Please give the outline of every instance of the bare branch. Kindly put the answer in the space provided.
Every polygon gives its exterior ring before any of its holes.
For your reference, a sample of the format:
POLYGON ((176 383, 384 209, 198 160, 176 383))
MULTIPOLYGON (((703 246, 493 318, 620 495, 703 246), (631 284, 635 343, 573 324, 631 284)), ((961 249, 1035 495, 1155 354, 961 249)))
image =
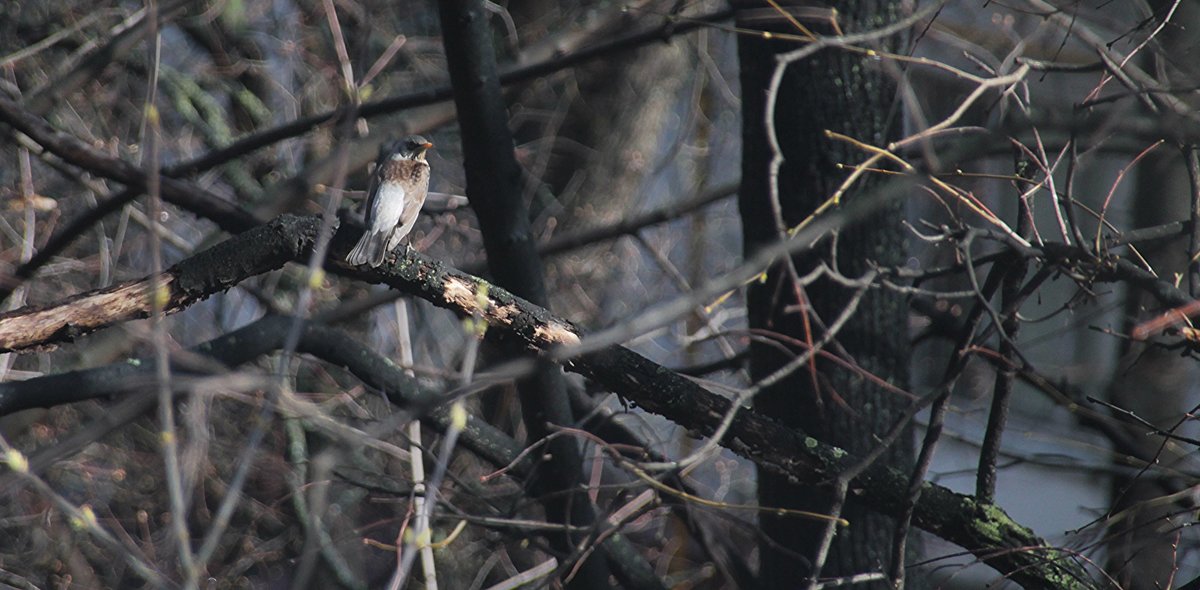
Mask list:
MULTIPOLYGON (((1000 508, 925 482, 913 512, 913 524, 964 547, 1017 582, 1032 588, 1091 587, 1090 580, 1068 554, 1050 548, 1031 531, 1008 518, 1000 508)), ((570 323, 495 286, 488 286, 486 302, 479 300, 477 286, 487 283, 412 252, 375 272, 347 271, 364 280, 384 283, 465 316, 478 314, 492 326, 488 333, 510 344, 546 353, 580 341, 581 332, 570 323)), ((172 311, 248 277, 280 266, 289 259, 305 260, 316 238, 320 218, 284 216, 260 228, 235 237, 164 272, 171 295, 164 309, 172 311)), ((693 382, 621 346, 612 345, 565 360, 565 368, 591 378, 646 409, 703 434, 715 433, 730 410, 730 401, 708 391, 693 382)), ((762 468, 798 481, 819 482, 834 479, 841 471, 858 464, 860 459, 751 410, 738 411, 723 442, 726 447, 756 462, 762 468)), ((879 512, 896 515, 903 510, 908 482, 904 474, 876 465, 865 470, 851 485, 865 492, 855 498, 879 512)), ((336 265, 357 238, 358 231, 343 229, 332 240, 330 254, 336 265)), ((31 313, 19 311, 0 319, 0 333, 11 333, 6 324, 31 313)), ((20 384, 0 384, 0 407, 14 399, 8 388, 20 384)), ((241 336, 236 341, 242 345, 261 346, 270 339, 241 336)), ((318 344, 336 349, 345 343, 326 341, 318 344)), ((26 341, 22 349, 39 343, 26 341)), ((79 301, 96 296, 84 294, 79 301)))

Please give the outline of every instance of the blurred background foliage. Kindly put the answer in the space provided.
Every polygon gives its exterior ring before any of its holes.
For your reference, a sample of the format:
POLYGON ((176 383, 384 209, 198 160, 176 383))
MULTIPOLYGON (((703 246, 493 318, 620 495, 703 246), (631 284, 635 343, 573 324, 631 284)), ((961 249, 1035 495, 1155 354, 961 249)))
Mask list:
MULTIPOLYGON (((435 2, 172 0, 155 5, 162 24, 158 44, 147 42, 146 9, 135 2, 0 2, 0 88, 62 131, 128 162, 143 162, 147 87, 157 83, 164 167, 185 163, 297 119, 336 111, 350 103, 327 6, 333 6, 362 103, 445 88, 448 82, 435 2)), ((547 282, 554 311, 592 330, 614 326, 648 306, 729 271, 741 261, 742 231, 731 187, 740 180, 742 92, 738 86, 736 35, 725 27, 701 27, 505 87, 535 235, 544 242, 708 194, 724 196, 671 221, 546 257, 547 282)), ((1147 472, 1160 449, 1082 418, 1079 409, 1026 382, 1018 385, 996 501, 1053 543, 1080 550, 1130 588, 1164 587, 1199 574, 1189 501, 1161 501, 1195 488, 1195 457, 1177 450, 1147 472), (1131 505, 1158 511, 1125 515, 1108 530, 1102 517, 1131 505)), ((212 587, 282 587, 313 537, 323 544, 311 587, 380 587, 395 568, 396 532, 406 517, 411 486, 405 462, 338 432, 292 417, 271 427, 230 524, 207 568, 212 587), (324 507, 310 506, 309 485, 329 481, 324 507)), ((283 212, 320 213, 334 197, 357 203, 380 142, 417 131, 433 139, 431 194, 411 241, 414 248, 456 267, 479 269, 483 258, 477 222, 464 200, 464 178, 452 103, 443 100, 341 121, 342 113, 188 176, 187 180, 266 219, 283 212), (337 187, 338 155, 345 149, 349 176, 337 187)), ((3 416, 0 434, 27 455, 45 458, 38 471, 50 488, 75 505, 86 505, 145 560, 170 572, 175 565, 157 422, 146 410, 123 418, 116 401, 97 401, 3 416)), ((1091 292, 1059 279, 1024 306, 1023 352, 1055 385, 1137 410, 1158 425, 1186 421, 1197 396, 1195 364, 1170 351, 1113 337, 1160 311, 1117 284, 1091 292)), ((1195 11, 1172 2, 1070 3, 1066 8, 1080 27, 1067 33, 1027 6, 949 4, 913 39, 913 53, 978 73, 1006 70, 1017 54, 1078 64, 1094 62, 1087 33, 1129 52, 1150 33, 1143 24, 1181 8, 1142 63, 1191 99, 1195 11)), ((547 546, 523 525, 486 518, 539 519, 540 510, 514 478, 478 479, 495 469, 462 452, 454 456, 434 539, 447 537, 460 519, 471 524, 438 554, 438 572, 447 588, 487 587, 542 562, 547 546)), ((19 587, 139 587, 143 582, 119 558, 57 511, 46 492, 8 478, 0 483, 0 582, 19 587)), ((488 3, 501 67, 515 69, 662 25, 673 11, 695 16, 726 10, 725 2, 529 1, 488 3)), ((59 230, 123 188, 13 140, 0 145, 0 274, 11 275, 59 230)), ((1187 176, 1178 156, 1163 149, 1131 165, 1149 142, 1100 129, 1085 130, 1090 143, 1074 157, 1072 196, 1122 229, 1188 218, 1187 176)), ((656 507, 624 529, 670 587, 733 588, 752 578, 759 535, 752 511, 694 508, 684 513, 656 507)), ((402 330, 412 337, 415 374, 440 386, 457 379, 470 338, 458 319, 419 300, 398 303, 362 283, 330 277, 303 313, 329 313, 372 296, 382 303, 339 322, 381 354, 398 360, 402 330)), ((209 527, 264 392, 229 379, 198 382, 179 408, 181 454, 195 531, 209 527)), ((90 227, 3 302, 8 309, 53 303, 70 295, 143 277, 152 271, 146 200, 136 199, 90 227)), ((745 385, 746 301, 737 293, 628 344, 667 367, 696 372, 715 391, 745 385)), ((308 274, 290 267, 252 279, 167 319, 173 355, 244 325, 265 312, 292 312, 308 274)), ((386 401, 341 370, 301 356, 288 369, 295 391, 340 423, 373 432, 381 441, 406 446, 386 401)), ((996 371, 990 363, 970 363, 951 400, 947 433, 929 478, 969 494, 996 371)), ((151 356, 148 322, 132 322, 51 350, 2 357, 2 379, 15 380, 151 356)), ((909 325, 893 327, 913 336, 913 392, 936 388, 950 344, 940 327, 959 321, 972 296, 962 275, 924 284, 959 298, 916 299, 909 325)), ((605 397, 587 402, 588 384, 574 377, 569 383, 580 409, 608 415, 668 456, 682 456, 699 443, 683 428, 605 397)), ((904 73, 902 92, 915 108, 902 114, 910 132, 948 115, 975 84, 934 67, 904 73)), ((1010 148, 1004 146, 977 160, 938 152, 944 171, 958 165, 997 176, 955 179, 1008 221, 1016 217, 1010 148)), ((734 506, 755 502, 754 464, 725 452, 685 474, 698 495, 734 506)), ((225 237, 215 224, 169 204, 162 210, 163 259, 169 265, 225 237)), ((1097 82, 1051 74, 1023 86, 1042 121, 1064 123, 1097 82)), ((1006 583, 953 547, 928 537, 929 576, 943 587, 1006 583)), ((502 386, 472 400, 475 410, 520 439, 523 435, 515 393, 502 386)), ((588 449, 599 505, 620 506, 635 480, 588 449)), ((937 199, 912 198, 906 209, 917 234, 970 215, 937 199)), ((956 261, 956 245, 912 239, 907 268, 916 272, 956 261)), ((1163 278, 1186 271, 1185 247, 1157 241, 1144 252, 1163 278)), ((959 125, 997 125, 1010 104, 999 99, 976 103, 959 125)), ((1140 117, 1136 100, 1116 98, 1110 117, 1140 117)), ((1050 198, 1034 207, 1040 229, 1052 232, 1050 198)))

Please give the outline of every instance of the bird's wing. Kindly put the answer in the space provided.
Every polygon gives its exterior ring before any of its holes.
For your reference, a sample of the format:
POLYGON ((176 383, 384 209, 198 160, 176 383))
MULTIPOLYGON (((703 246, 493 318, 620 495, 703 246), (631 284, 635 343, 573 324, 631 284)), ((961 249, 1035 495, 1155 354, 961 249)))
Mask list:
POLYGON ((375 186, 378 193, 371 208, 367 213, 367 227, 385 230, 389 230, 399 224, 406 207, 406 190, 400 183, 392 183, 381 183, 375 186))
POLYGON ((367 197, 362 203, 362 212, 365 217, 364 221, 367 227, 373 227, 372 221, 374 213, 371 201, 371 198, 381 184, 384 166, 388 159, 389 155, 384 153, 382 146, 380 152, 376 160, 371 166, 369 173, 369 178, 367 192, 367 197))
POLYGON ((414 219, 419 213, 422 208, 427 195, 428 185, 428 180, 426 179, 425 183, 414 188, 414 193, 410 198, 406 199, 402 216, 404 220, 414 219))

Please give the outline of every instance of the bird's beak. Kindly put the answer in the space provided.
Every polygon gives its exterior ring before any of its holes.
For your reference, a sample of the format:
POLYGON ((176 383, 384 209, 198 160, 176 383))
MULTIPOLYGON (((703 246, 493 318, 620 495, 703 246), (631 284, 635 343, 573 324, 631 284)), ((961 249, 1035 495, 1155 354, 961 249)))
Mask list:
POLYGON ((416 144, 417 150, 414 155, 417 160, 421 161, 425 161, 426 155, 427 150, 433 147, 433 143, 427 141, 421 144, 416 144))
POLYGON ((417 159, 420 162, 425 162, 425 153, 427 149, 433 148, 433 144, 429 142, 425 142, 424 144, 416 144, 416 151, 413 152, 413 157, 417 159))

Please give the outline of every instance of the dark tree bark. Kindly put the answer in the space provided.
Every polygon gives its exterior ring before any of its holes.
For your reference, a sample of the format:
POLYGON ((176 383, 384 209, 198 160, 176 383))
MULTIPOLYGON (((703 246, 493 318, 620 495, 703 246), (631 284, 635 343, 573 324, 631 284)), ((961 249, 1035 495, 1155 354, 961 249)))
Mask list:
MULTIPOLYGON (((778 94, 774 122, 785 160, 777 178, 783 223, 790 228, 808 216, 831 195, 846 175, 835 164, 859 161, 862 153, 824 137, 828 129, 881 146, 893 135, 889 114, 893 112, 894 86, 887 76, 859 54, 827 49, 788 67, 778 94)), ((856 454, 865 454, 877 445, 875 438, 891 427, 907 402, 842 369, 817 363, 817 375, 803 369, 762 392, 754 402, 757 409, 856 454)), ((779 54, 798 48, 795 44, 744 35, 738 38, 743 97, 743 176, 739 200, 746 257, 778 239, 769 186, 769 168, 772 157, 764 124, 767 88, 779 54)), ((861 367, 903 388, 908 380, 907 310, 904 297, 875 289, 868 294, 837 340, 861 367)), ((902 204, 896 202, 838 235, 835 253, 828 244, 816 253, 794 259, 800 274, 826 260, 848 276, 858 276, 872 263, 888 266, 903 263, 902 204)), ((811 562, 824 527, 821 523, 764 515, 760 521, 768 540, 760 544, 763 587, 791 588, 813 572, 811 562)), ((894 521, 851 502, 842 513, 852 524, 836 536, 823 575, 833 576, 886 570, 894 521)), ((796 310, 804 305, 783 266, 776 266, 765 282, 750 285, 747 296, 750 326, 811 343, 821 337, 820 325, 796 310)), ((831 505, 830 489, 792 485, 784 478, 759 470, 759 499, 762 505, 828 512, 831 505)), ((838 5, 846 32, 869 30, 894 20, 899 4, 888 1, 865 0, 838 5)), ((828 281, 820 281, 804 289, 815 316, 829 322, 843 309, 851 291, 828 281)), ((751 344, 751 375, 758 380, 778 369, 791 358, 772 346, 751 344)), ((906 435, 880 460, 905 470, 912 460, 912 438, 906 435)), ((797 30, 785 21, 768 23, 771 30, 796 34, 797 30)), ((744 26, 762 29, 764 22, 757 20, 744 26)))
MULTIPOLYGON (((497 284, 542 307, 548 305, 541 260, 530 231, 529 212, 522 198, 522 183, 500 83, 491 30, 482 0, 453 0, 439 3, 442 32, 461 133, 468 198, 478 217, 490 271, 497 284)), ((558 436, 547 442, 547 462, 533 479, 535 494, 546 497, 545 503, 550 521, 590 527, 597 516, 587 496, 582 493, 582 454, 574 438, 558 436)), ((559 366, 541 359, 532 375, 518 381, 524 423, 533 443, 550 435, 552 425, 571 426, 574 422, 559 366)), ((569 585, 574 588, 609 588, 610 570, 600 554, 588 559, 569 585)), ((556 550, 569 556, 583 538, 565 534, 554 537, 556 550)), ((652 586, 652 575, 642 579, 652 586)))
MULTIPOLYGON (((370 271, 347 267, 343 258, 362 233, 360 228, 349 225, 334 235, 326 268, 366 282, 381 283, 467 317, 479 314, 489 325, 488 334, 510 348, 552 354, 557 346, 578 343, 583 333, 567 321, 494 285, 487 288, 488 299, 482 307, 475 292, 485 282, 418 253, 408 253, 392 263, 370 271)), ((1028 588, 1097 588, 1071 554, 1055 549, 997 508, 931 483, 925 483, 912 518, 915 525, 967 549, 1010 579, 1028 588)), ((280 268, 286 261, 308 261, 322 223, 320 218, 285 215, 197 254, 165 271, 167 311, 175 311, 259 274, 280 268)), ((712 435, 730 409, 730 401, 624 347, 614 345, 564 361, 568 370, 584 375, 635 404, 703 436, 712 435)), ((750 409, 737 414, 721 444, 780 478, 812 484, 829 480, 861 459, 750 409)), ((0 415, 27 408, 50 406, 122 393, 125 380, 137 381, 137 372, 148 376, 150 367, 122 363, 108 367, 0 384, 0 415)), ((906 500, 907 474, 883 465, 872 465, 851 482, 862 503, 883 514, 900 514, 906 500)), ((314 349, 306 351, 349 368, 366 383, 389 391, 407 381, 393 377, 395 365, 380 361, 353 359, 355 347, 339 345, 331 336, 319 336, 321 350, 337 349, 336 360, 314 349), (389 375, 373 374, 379 364, 389 367, 389 375)), ((1128 281, 1155 293, 1161 303, 1174 304, 1191 300, 1172 285, 1119 260, 1119 276, 1096 272, 1099 281, 1128 281)), ((46 308, 24 308, 0 316, 0 332, 6 332, 8 324, 47 311, 78 307, 81 302, 112 295, 108 289, 91 291, 46 308)), ((75 330, 57 330, 49 340, 20 343, 17 350, 68 340, 75 330)), ((135 314, 111 314, 93 329, 145 316, 135 314)), ((405 404, 427 405, 430 395, 405 395, 405 404)), ((255 346, 274 347, 261 333, 250 337, 255 346)), ((623 575, 629 575, 637 565, 626 559, 623 575)), ((490 450, 472 447, 483 456, 492 457, 490 450)), ((232 359, 216 354, 223 363, 232 359)))
MULTIPOLYGON (((1126 476, 1129 457, 1152 464, 1173 465, 1195 449, 1145 436, 1145 427, 1129 425, 1122 437, 1113 438, 1117 476, 1111 482, 1113 498, 1110 512, 1126 514, 1109 527, 1108 571, 1126 590, 1146 590, 1169 587, 1175 577, 1180 548, 1174 535, 1163 532, 1183 524, 1186 518, 1178 505, 1154 501, 1181 489, 1177 479, 1153 468, 1126 476)), ((1128 341, 1109 391, 1109 401, 1167 431, 1175 427, 1194 403, 1192 385, 1200 375, 1195 360, 1160 346, 1128 341)), ((1198 178, 1189 178, 1187 159, 1196 146, 1183 145, 1177 149, 1163 148, 1148 155, 1138 172, 1131 227, 1150 227, 1193 216, 1200 210, 1195 203, 1198 178), (1193 199, 1181 199, 1181 195, 1191 195, 1193 199)), ((1169 25, 1157 39, 1162 49, 1154 54, 1159 63, 1160 80, 1165 86, 1194 84, 1200 71, 1195 59, 1200 47, 1193 30, 1200 24, 1200 9, 1191 3, 1180 4, 1169 25)), ((1171 277, 1180 272, 1186 279, 1181 283, 1194 297, 1197 293, 1194 254, 1200 234, 1194 227, 1188 234, 1142 248, 1143 255, 1160 276, 1171 277)), ((1138 323, 1161 313, 1162 307, 1149 296, 1130 289, 1126 303, 1126 333, 1138 323)), ((1174 7, 1170 1, 1156 0, 1149 3, 1157 14, 1165 14, 1174 7)))

